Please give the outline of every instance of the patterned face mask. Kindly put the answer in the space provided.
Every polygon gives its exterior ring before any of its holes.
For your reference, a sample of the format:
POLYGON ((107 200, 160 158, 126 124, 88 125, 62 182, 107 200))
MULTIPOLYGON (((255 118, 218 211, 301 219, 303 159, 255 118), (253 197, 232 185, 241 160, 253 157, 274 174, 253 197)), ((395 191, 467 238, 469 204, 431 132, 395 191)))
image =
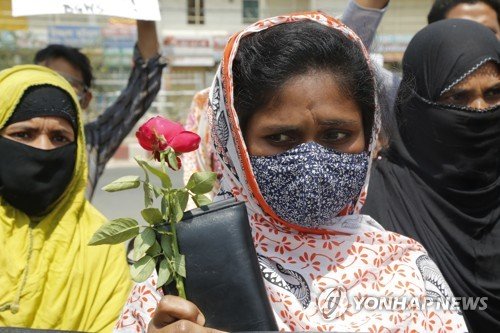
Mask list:
POLYGON ((343 208, 358 197, 366 180, 368 165, 368 154, 364 152, 356 154, 341 153, 332 149, 324 147, 314 142, 302 144, 281 154, 270 156, 250 156, 253 171, 262 195, 266 201, 278 216, 291 223, 305 227, 318 227, 330 224, 343 208))

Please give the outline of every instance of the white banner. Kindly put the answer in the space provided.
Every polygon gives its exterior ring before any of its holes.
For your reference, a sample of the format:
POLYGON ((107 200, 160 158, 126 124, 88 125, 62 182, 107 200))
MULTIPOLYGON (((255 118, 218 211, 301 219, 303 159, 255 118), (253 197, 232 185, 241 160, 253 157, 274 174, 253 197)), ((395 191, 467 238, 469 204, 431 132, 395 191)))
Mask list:
POLYGON ((158 0, 41 0, 37 1, 29 0, 12 0, 12 16, 26 16, 48 14, 72 14, 95 15, 103 15, 144 20, 153 20, 157 21, 161 19, 158 0))

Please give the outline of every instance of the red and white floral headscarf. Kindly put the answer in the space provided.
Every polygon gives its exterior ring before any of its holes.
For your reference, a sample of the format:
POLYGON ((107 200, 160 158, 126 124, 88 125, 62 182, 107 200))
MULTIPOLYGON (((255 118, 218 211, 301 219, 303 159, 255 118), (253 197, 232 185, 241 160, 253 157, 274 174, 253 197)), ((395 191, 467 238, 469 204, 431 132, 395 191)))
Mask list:
MULTIPOLYGON (((439 310, 435 308, 420 308, 414 303, 409 306, 395 306, 394 311, 372 309, 375 299, 389 300, 395 296, 400 303, 406 299, 423 301, 428 296, 452 297, 448 286, 437 267, 420 244, 411 239, 385 230, 369 216, 359 214, 365 196, 363 191, 356 203, 345 208, 334 224, 322 229, 308 229, 291 224, 279 218, 263 199, 252 171, 252 167, 233 104, 233 87, 232 64, 242 37, 278 25, 304 20, 310 20, 338 30, 362 48, 369 63, 368 55, 359 38, 338 20, 318 12, 275 17, 259 21, 231 38, 225 50, 223 60, 214 80, 210 95, 208 114, 212 128, 212 135, 215 151, 222 165, 223 173, 221 188, 227 195, 246 202, 255 245, 270 302, 280 329, 284 331, 353 331, 378 332, 465 332, 466 327, 461 315, 455 312, 439 310), (364 300, 368 301, 365 307, 355 306, 364 300)), ((136 285, 117 325, 117 331, 125 332, 145 331, 162 293, 156 289, 156 275, 145 282, 136 285)), ((379 110, 377 108, 369 150, 373 152, 380 123, 379 110)))
MULTIPOLYGON (((270 301, 280 328, 284 330, 315 331, 351 331, 355 330, 379 332, 412 329, 417 331, 442 329, 457 332, 466 330, 461 315, 449 312, 412 309, 397 311, 368 311, 355 309, 352 298, 405 296, 423 299, 429 295, 428 291, 440 290, 443 296, 451 296, 451 292, 436 266, 419 243, 413 240, 397 234, 386 231, 370 217, 358 214, 364 202, 368 179, 358 200, 344 209, 334 223, 319 229, 309 229, 282 220, 265 201, 258 188, 233 102, 233 82, 232 65, 242 37, 268 29, 274 26, 304 20, 314 21, 339 31, 362 48, 368 63, 369 57, 358 36, 338 20, 319 12, 310 12, 276 17, 260 21, 232 37, 227 44, 221 65, 214 80, 210 95, 208 116, 211 124, 214 147, 223 167, 221 188, 223 197, 231 196, 246 202, 255 245, 270 301), (342 302, 333 310, 334 295, 342 302)), ((369 148, 370 153, 375 147, 377 134, 380 127, 380 112, 377 106, 369 148)))

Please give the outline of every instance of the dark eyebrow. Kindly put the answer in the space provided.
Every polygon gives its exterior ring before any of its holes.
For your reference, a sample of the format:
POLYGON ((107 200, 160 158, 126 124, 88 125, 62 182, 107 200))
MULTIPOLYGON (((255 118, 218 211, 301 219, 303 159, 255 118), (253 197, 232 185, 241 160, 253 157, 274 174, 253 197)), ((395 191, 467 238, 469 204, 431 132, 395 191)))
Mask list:
POLYGON ((341 120, 337 119, 335 120, 325 120, 319 121, 319 125, 324 126, 337 126, 341 127, 344 126, 355 125, 359 124, 359 121, 353 120, 341 120))
POLYGON ((53 131, 53 133, 61 135, 61 134, 63 135, 67 135, 69 136, 74 135, 73 131, 71 131, 64 129, 61 129, 53 131))
POLYGON ((488 91, 494 89, 500 88, 500 82, 497 82, 497 83, 490 87, 486 89, 488 91))
POLYGON ((21 125, 13 124, 6 130, 19 131, 34 131, 39 130, 35 127, 32 127, 28 125, 21 125))
POLYGON ((294 132, 299 130, 299 128, 295 126, 279 125, 278 123, 277 125, 273 125, 265 126, 262 127, 262 130, 266 132, 272 132, 281 133, 294 132))

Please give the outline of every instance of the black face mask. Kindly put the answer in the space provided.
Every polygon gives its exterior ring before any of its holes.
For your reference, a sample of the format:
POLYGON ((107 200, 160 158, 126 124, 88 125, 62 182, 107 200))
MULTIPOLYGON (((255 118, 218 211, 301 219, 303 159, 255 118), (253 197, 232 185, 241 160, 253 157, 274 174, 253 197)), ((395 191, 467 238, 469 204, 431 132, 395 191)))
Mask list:
POLYGON ((31 216, 37 216, 44 215, 48 210, 61 196, 72 179, 76 157, 76 143, 71 143, 62 147, 50 150, 41 150, 0 136, 0 195, 12 206, 31 216))

